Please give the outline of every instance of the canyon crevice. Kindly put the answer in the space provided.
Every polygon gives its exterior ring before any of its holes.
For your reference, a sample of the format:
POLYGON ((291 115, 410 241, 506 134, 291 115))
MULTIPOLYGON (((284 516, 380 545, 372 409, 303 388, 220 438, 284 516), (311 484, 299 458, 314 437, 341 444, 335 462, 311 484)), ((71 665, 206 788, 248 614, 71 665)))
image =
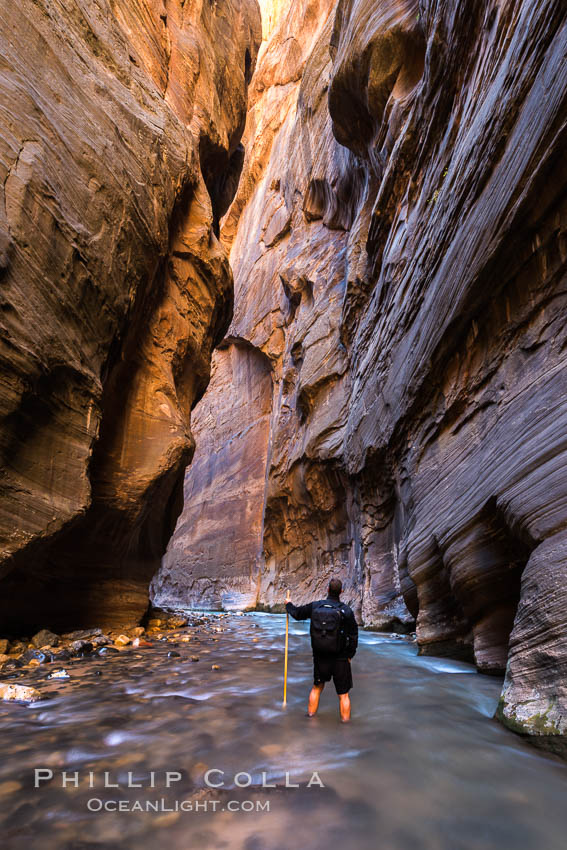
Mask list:
POLYGON ((324 594, 330 574, 343 578, 346 597, 368 628, 416 632, 421 653, 467 657, 486 673, 507 673, 498 714, 502 722, 551 746, 562 748, 567 730, 566 559, 567 489, 565 482, 566 264, 567 19, 562 3, 525 0, 500 2, 389 0, 376 4, 346 0, 295 0, 288 8, 272 6, 250 89, 241 180, 220 230, 234 273, 235 311, 195 433, 198 454, 185 480, 185 507, 151 592, 158 604, 224 607, 258 606, 280 611, 288 587, 297 603, 324 594), (247 376, 241 392, 236 379, 239 371, 247 376), (243 500, 234 504, 235 484, 243 500))

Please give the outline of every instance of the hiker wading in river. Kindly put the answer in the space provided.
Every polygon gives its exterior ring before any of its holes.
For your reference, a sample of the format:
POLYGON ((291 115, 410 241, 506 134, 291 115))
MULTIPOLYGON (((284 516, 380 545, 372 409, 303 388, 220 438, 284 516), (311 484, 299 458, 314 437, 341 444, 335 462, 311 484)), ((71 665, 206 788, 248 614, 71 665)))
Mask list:
POLYGON ((310 631, 314 665, 314 683, 309 696, 308 707, 308 716, 313 717, 317 711, 321 694, 327 681, 333 680, 339 700, 341 720, 346 723, 350 720, 351 706, 348 692, 353 687, 351 660, 356 652, 358 641, 358 627, 352 611, 349 606, 339 601, 343 583, 337 579, 332 579, 329 584, 327 599, 296 606, 288 601, 285 610, 296 620, 311 619, 310 631))

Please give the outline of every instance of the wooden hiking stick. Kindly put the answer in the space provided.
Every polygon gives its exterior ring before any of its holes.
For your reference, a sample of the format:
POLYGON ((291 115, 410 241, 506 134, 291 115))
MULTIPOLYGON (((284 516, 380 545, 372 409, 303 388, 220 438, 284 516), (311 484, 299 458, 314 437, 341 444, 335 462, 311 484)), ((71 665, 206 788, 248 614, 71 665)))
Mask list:
MULTIPOLYGON (((284 670, 284 685, 283 706, 281 707, 286 707, 287 701, 287 681, 288 659, 288 646, 289 624, 289 615, 286 611, 286 622, 285 645, 284 670)), ((288 588, 286 596, 286 602, 290 601, 290 592, 288 588)))

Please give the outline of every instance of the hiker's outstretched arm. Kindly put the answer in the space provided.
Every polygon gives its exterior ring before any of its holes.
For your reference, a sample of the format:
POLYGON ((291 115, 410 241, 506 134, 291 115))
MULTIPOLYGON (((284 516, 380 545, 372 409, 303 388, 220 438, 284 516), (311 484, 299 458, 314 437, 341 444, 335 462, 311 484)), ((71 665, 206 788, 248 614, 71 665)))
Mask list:
POLYGON ((289 602, 286 605, 286 611, 296 620, 303 620, 311 618, 312 606, 312 602, 304 605, 298 606, 293 605, 293 603, 289 602))

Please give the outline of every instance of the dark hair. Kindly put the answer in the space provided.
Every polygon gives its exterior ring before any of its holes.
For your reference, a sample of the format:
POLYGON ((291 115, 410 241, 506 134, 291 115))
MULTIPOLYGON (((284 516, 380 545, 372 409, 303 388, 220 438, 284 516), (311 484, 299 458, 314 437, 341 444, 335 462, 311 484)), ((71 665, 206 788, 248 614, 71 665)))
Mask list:
POLYGON ((342 590, 342 583, 338 578, 334 578, 329 582, 328 591, 330 597, 339 598, 342 590))

